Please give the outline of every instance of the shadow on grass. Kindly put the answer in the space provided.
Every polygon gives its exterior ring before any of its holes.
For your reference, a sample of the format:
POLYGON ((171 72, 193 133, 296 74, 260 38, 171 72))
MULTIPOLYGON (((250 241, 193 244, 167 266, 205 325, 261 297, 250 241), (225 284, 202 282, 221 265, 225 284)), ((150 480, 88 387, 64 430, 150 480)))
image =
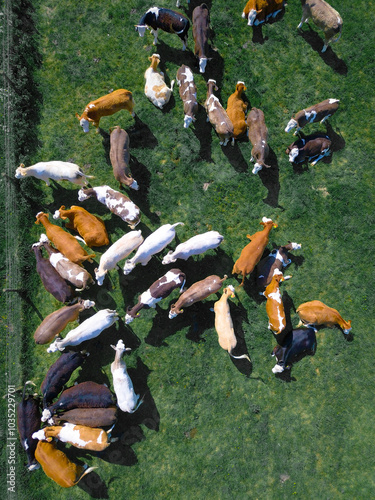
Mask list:
POLYGON ((194 123, 190 127, 198 140, 200 145, 199 157, 203 160, 211 163, 213 162, 211 154, 212 152, 212 125, 207 120, 207 115, 205 110, 202 105, 198 104, 198 111, 196 115, 196 119, 194 123))
MULTIPOLYGON (((221 149, 231 165, 237 172, 241 173, 248 171, 249 165, 244 158, 242 152, 237 143, 236 140, 233 146, 232 146, 230 141, 227 146, 222 146, 221 149)), ((241 142, 246 140, 244 139, 240 139, 241 142)))
POLYGON ((130 148, 153 149, 158 145, 158 141, 147 124, 144 123, 136 114, 134 118, 135 122, 133 126, 128 129, 127 132, 129 136, 130 143, 130 148))
POLYGON ((267 162, 271 168, 264 168, 259 171, 258 175, 268 192, 267 197, 262 201, 266 204, 274 208, 285 209, 278 204, 280 188, 279 175, 279 168, 277 159, 276 155, 272 149, 270 148, 268 157, 267 162))

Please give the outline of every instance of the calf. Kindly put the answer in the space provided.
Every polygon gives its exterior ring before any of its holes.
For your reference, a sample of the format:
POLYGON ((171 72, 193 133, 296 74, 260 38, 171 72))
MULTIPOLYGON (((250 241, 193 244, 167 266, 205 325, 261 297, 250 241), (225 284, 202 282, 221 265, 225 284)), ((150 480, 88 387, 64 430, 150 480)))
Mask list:
POLYGON ((248 19, 248 25, 253 27, 253 25, 257 26, 267 21, 271 18, 275 18, 282 10, 284 6, 284 0, 249 0, 246 5, 243 11, 242 16, 243 18, 248 19))
POLYGON ((148 59, 152 62, 150 66, 145 72, 144 77, 146 81, 145 84, 144 92, 146 96, 155 106, 161 109, 168 103, 173 92, 174 80, 172 80, 170 89, 166 84, 164 80, 164 73, 157 70, 157 67, 160 61, 160 57, 159 54, 154 54, 148 59))
POLYGON ((61 422, 67 422, 94 428, 112 426, 117 421, 117 408, 114 406, 111 407, 103 408, 77 408, 63 412, 50 418, 48 421, 49 425, 57 425, 61 422))
POLYGON ((192 71, 188 66, 183 65, 178 69, 176 78, 179 89, 179 94, 184 106, 184 128, 188 128, 192 121, 195 121, 195 116, 198 110, 197 91, 192 71))
POLYGON ((51 442, 53 438, 57 438, 61 442, 67 443, 77 448, 99 452, 105 450, 113 441, 110 436, 110 431, 107 432, 100 428, 93 428, 69 423, 65 423, 61 426, 52 426, 46 427, 33 434, 33 438, 42 441, 47 441, 51 442))
POLYGON ((278 224, 269 219, 264 216, 260 224, 263 225, 263 230, 257 232, 252 235, 247 235, 247 238, 251 241, 242 250, 240 256, 235 263, 231 274, 242 274, 242 281, 240 286, 243 286, 246 276, 252 272, 257 264, 260 260, 269 240, 269 235, 272 228, 278 227, 278 224))
POLYGON ((239 356, 235 356, 231 353, 238 343, 235 335, 228 301, 229 297, 234 298, 235 294, 233 286, 230 285, 224 289, 221 298, 214 303, 215 321, 215 327, 218 337, 219 345, 228 352, 230 356, 236 359, 241 359, 245 358, 250 361, 249 355, 245 354, 239 356))
POLYGON ((116 352, 115 359, 111 366, 111 371, 113 379, 113 384, 115 395, 116 393, 118 407, 124 412, 133 413, 139 408, 143 401, 138 394, 136 396, 132 381, 128 374, 125 362, 121 359, 122 355, 125 351, 132 350, 129 348, 125 348, 123 341, 120 339, 116 346, 111 346, 116 352))
POLYGON ((120 128, 120 126, 116 126, 110 133, 110 160, 112 165, 114 178, 120 183, 120 188, 125 185, 135 190, 139 189, 138 183, 132 176, 129 167, 130 156, 129 147, 129 136, 126 131, 120 128))
POLYGON ((41 279, 43 285, 46 290, 53 295, 55 299, 63 303, 71 301, 74 298, 75 294, 71 286, 69 286, 52 265, 49 260, 43 257, 40 242, 32 245, 36 260, 36 269, 41 279))
POLYGON ((323 0, 301 0, 302 10, 302 18, 297 28, 301 28, 304 22, 307 22, 310 17, 314 24, 324 32, 324 44, 321 52, 324 53, 330 43, 337 42, 341 36, 343 22, 341 17, 337 11, 333 7, 323 0))
POLYGON ((284 268, 291 263, 288 255, 289 251, 300 249, 301 245, 290 241, 287 245, 281 246, 271 252, 268 256, 261 260, 257 266, 257 286, 258 290, 264 290, 270 283, 276 269, 280 271, 284 268))
POLYGON ((286 318, 281 295, 279 288, 279 284, 285 280, 290 278, 291 276, 284 277, 281 271, 275 268, 274 274, 270 283, 266 288, 263 294, 267 299, 266 306, 266 310, 269 320, 269 324, 268 328, 275 334, 277 335, 283 332, 286 326, 286 318))
POLYGON ((158 253, 164 249, 175 237, 175 228, 179 225, 184 225, 181 221, 172 225, 170 224, 165 224, 149 235, 139 247, 136 253, 132 258, 127 260, 124 266, 124 274, 126 275, 130 273, 139 262, 145 267, 153 255, 158 253))
POLYGON ((104 408, 111 407, 115 404, 113 396, 107 386, 98 384, 91 381, 87 381, 75 385, 63 391, 58 400, 47 408, 44 409, 42 413, 41 421, 44 422, 51 418, 56 413, 62 412, 77 408, 104 408))
POLYGON ((65 306, 53 312, 47 316, 37 328, 34 334, 34 339, 37 344, 45 344, 53 340, 59 333, 63 331, 67 324, 77 320, 80 312, 94 306, 95 302, 88 300, 79 299, 77 303, 69 306, 65 306))
POLYGON ((182 307, 188 307, 197 302, 202 300, 206 298, 212 294, 217 292, 221 288, 223 283, 227 277, 225 274, 221 280, 220 276, 212 275, 204 279, 195 283, 191 286, 183 293, 181 295, 175 304, 172 305, 169 314, 169 319, 173 319, 179 314, 183 313, 182 307))
POLYGON ((40 387, 43 398, 43 408, 46 408, 56 398, 70 378, 72 374, 77 368, 81 366, 89 354, 85 352, 65 352, 51 365, 40 387))
POLYGON ((332 143, 331 139, 326 135, 317 133, 299 139, 293 142, 286 150, 286 152, 289 156, 289 162, 297 164, 301 163, 309 161, 313 167, 321 159, 331 154, 330 148, 332 143))
POLYGON ((209 10, 206 4, 202 3, 201 5, 196 7, 193 11, 192 16, 193 28, 192 26, 193 33, 193 37, 195 44, 194 51, 195 55, 199 60, 199 65, 200 73, 204 73, 206 68, 207 62, 207 57, 209 48, 208 45, 210 17, 209 10))
POLYGON ((213 89, 218 90, 215 80, 210 79, 207 83, 207 95, 206 100, 204 105, 208 116, 208 120, 214 127, 220 139, 220 145, 226 146, 228 142, 233 136, 234 132, 234 128, 232 123, 227 113, 219 101, 219 100, 213 93, 213 89))
POLYGON ((247 104, 242 100, 242 94, 246 89, 244 82, 238 81, 236 85, 236 89, 234 93, 229 96, 227 103, 227 107, 226 111, 231 122, 232 122, 234 129, 232 141, 233 144, 234 140, 239 138, 245 134, 247 130, 247 125, 245 117, 245 113, 247 108, 247 104))
POLYGON ((89 254, 84 250, 73 236, 60 227, 51 223, 49 220, 49 214, 39 212, 36 216, 36 220, 35 224, 42 224, 45 229, 47 237, 60 252, 71 261, 80 265, 87 260, 91 263, 95 254, 89 254))
POLYGON ((210 231, 205 233, 197 235, 182 243, 177 246, 174 251, 169 251, 167 255, 163 259, 162 264, 169 264, 174 262, 178 259, 187 260, 190 256, 202 254, 208 250, 217 248, 225 238, 216 231, 210 231))
POLYGON ((64 279, 76 287, 75 291, 81 291, 89 287, 90 284, 94 283, 92 276, 81 266, 72 262, 68 259, 60 252, 52 248, 46 235, 42 234, 40 240, 49 255, 49 260, 52 265, 60 275, 64 279))
POLYGON ((251 153, 251 157, 250 161, 255 163, 252 173, 257 174, 263 167, 270 168, 270 166, 265 163, 265 161, 269 153, 268 138, 268 130, 265 124, 264 113, 260 109, 252 108, 247 117, 248 137, 253 147, 251 153))
POLYGON ((19 179, 27 177, 34 177, 43 180, 47 186, 50 186, 50 179, 57 181, 66 180, 81 186, 87 185, 87 179, 95 177, 91 176, 88 176, 81 171, 79 166, 71 162, 55 161, 50 161, 48 162, 39 162, 29 167, 25 168, 24 164, 20 164, 16 171, 15 177, 19 179))
POLYGON ((152 284, 149 289, 141 294, 138 298, 138 303, 131 308, 127 307, 127 313, 125 317, 125 323, 127 324, 131 323, 134 319, 140 315, 139 312, 143 307, 150 308, 155 308, 157 303, 171 294, 174 289, 180 287, 181 293, 187 276, 179 269, 170 269, 167 273, 152 284))
POLYGON ((52 217, 56 219, 70 220, 64 227, 77 231, 82 238, 85 244, 90 247, 104 246, 109 244, 109 238, 103 221, 99 218, 91 214, 83 208, 79 206, 71 206, 71 208, 67 210, 63 204, 58 211, 57 209, 52 217))
POLYGON ((143 242, 143 237, 140 230, 136 231, 132 231, 124 235, 111 246, 100 258, 99 267, 95 269, 95 276, 99 287, 103 284, 106 273, 113 269, 119 269, 117 265, 118 262, 124 259, 143 242))
POLYGON ((69 459, 65 453, 56 448, 56 444, 45 441, 38 441, 35 455, 45 474, 59 485, 65 488, 71 487, 75 485, 87 474, 97 468, 95 467, 87 468, 87 465, 82 466, 76 464, 69 459))
POLYGON ((330 307, 318 300, 315 300, 301 304, 297 309, 300 320, 300 324, 307 325, 321 326, 323 325, 330 328, 338 327, 347 335, 352 330, 351 321, 345 321, 336 309, 330 307))
POLYGON ((28 459, 27 468, 30 471, 38 469, 40 466, 35 457, 35 452, 38 442, 31 435, 40 428, 40 420, 39 399, 33 396, 25 396, 26 386, 33 382, 27 381, 24 386, 21 402, 17 405, 17 427, 22 447, 25 451, 28 459))
POLYGON ((331 116, 336 112, 339 106, 339 100, 330 98, 323 101, 319 103, 297 112, 290 120, 285 128, 285 132, 290 132, 293 128, 297 127, 294 136, 306 125, 314 122, 318 122, 323 123, 331 116))
POLYGON ((176 33, 182 41, 184 51, 186 48, 190 23, 188 19, 183 14, 169 9, 153 7, 146 11, 140 20, 138 25, 136 25, 136 29, 141 37, 143 37, 147 28, 149 28, 154 36, 153 44, 157 45, 158 29, 170 33, 176 33))
POLYGON ((118 314, 115 310, 103 309, 84 321, 76 328, 69 332, 64 339, 57 338, 48 348, 46 352, 55 352, 59 350, 62 351, 68 346, 76 346, 87 340, 95 338, 104 330, 112 326, 119 319, 118 314))
POLYGON ((76 116, 79 121, 82 128, 85 133, 89 132, 89 123, 91 123, 97 128, 99 127, 100 119, 104 116, 109 116, 123 109, 127 110, 133 116, 135 116, 134 109, 135 104, 131 91, 124 89, 118 89, 87 104, 87 105, 81 116, 76 112, 76 116))
POLYGON ((122 220, 128 224, 131 229, 134 229, 140 221, 140 208, 132 202, 128 197, 106 185, 93 188, 79 190, 78 195, 79 201, 83 201, 93 196, 97 198, 98 201, 106 206, 113 213, 119 216, 122 220))
POLYGON ((314 328, 310 328, 295 329, 287 335, 282 346, 278 345, 274 347, 272 355, 276 357, 277 361, 276 365, 272 369, 272 373, 282 373, 285 369, 290 370, 293 363, 305 355, 309 354, 314 356, 316 349, 316 337, 314 328))

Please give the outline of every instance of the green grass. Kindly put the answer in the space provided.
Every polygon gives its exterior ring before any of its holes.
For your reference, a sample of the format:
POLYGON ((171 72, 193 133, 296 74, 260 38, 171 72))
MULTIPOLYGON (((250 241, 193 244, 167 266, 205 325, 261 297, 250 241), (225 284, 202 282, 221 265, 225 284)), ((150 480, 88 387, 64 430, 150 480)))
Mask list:
MULTIPOLYGON (((31 474, 24 470, 25 457, 19 445, 19 496, 43 500, 57 494, 59 498, 203 499, 372 498, 374 490, 373 467, 373 333, 368 319, 373 317, 372 243, 374 234, 373 200, 374 119, 372 14, 366 1, 333 3, 344 19, 343 37, 323 57, 321 33, 304 25, 303 36, 296 30, 301 14, 300 2, 290 1, 284 17, 255 34, 241 17, 242 5, 220 0, 210 1, 213 56, 203 77, 196 71, 191 30, 186 54, 178 38, 161 32, 158 47, 153 47, 150 32, 141 40, 133 27, 150 4, 144 1, 80 2, 35 0, 33 51, 28 55, 34 83, 42 98, 34 100, 38 111, 20 130, 21 146, 15 145, 16 166, 54 159, 74 161, 95 178, 92 185, 109 184, 116 190, 105 139, 93 129, 83 134, 74 113, 81 113, 88 102, 118 87, 132 90, 136 104, 137 122, 125 111, 101 120, 103 131, 117 124, 130 133, 131 170, 141 190, 127 193, 143 211, 140 228, 145 236, 165 223, 184 222, 177 230, 178 242, 209 229, 218 230, 225 238, 220 249, 175 265, 187 273, 187 286, 211 274, 229 275, 227 282, 236 286, 237 297, 230 304, 237 335, 247 348, 254 366, 250 377, 245 365, 234 363, 218 344, 210 307, 220 294, 186 310, 180 318, 168 320, 168 308, 178 295, 177 290, 154 310, 143 310, 140 318, 127 327, 121 322, 86 345, 91 354, 87 364, 71 378, 112 384, 110 365, 114 356, 110 346, 120 338, 134 350, 125 358, 137 391, 145 395, 145 402, 133 416, 121 415, 114 432, 120 439, 101 455, 70 449, 70 456, 99 468, 72 490, 62 490, 39 470, 31 474), (353 342, 348 342, 338 330, 319 330, 316 356, 304 358, 293 367, 289 382, 271 374, 274 361, 270 354, 275 342, 267 327, 265 304, 253 289, 251 278, 242 289, 230 272, 249 235, 260 229, 261 217, 273 217, 280 226, 272 231, 269 246, 294 241, 303 244, 287 272, 294 277, 281 286, 295 326, 299 321, 294 309, 303 302, 317 298, 338 309, 353 325, 353 342), (251 147, 246 140, 222 149, 201 107, 194 127, 183 129, 183 111, 177 88, 166 111, 157 110, 144 95, 144 74, 150 54, 158 51, 168 83, 175 78, 180 63, 193 67, 201 106, 206 98, 205 80, 214 77, 219 85, 219 96, 224 106, 238 79, 246 81, 248 101, 265 112, 273 170, 253 176, 249 162, 251 147), (284 150, 295 139, 283 131, 293 112, 329 97, 339 98, 341 107, 329 122, 340 146, 329 161, 295 173, 284 150), (40 54, 40 65, 30 56, 40 54)), ((22 213, 22 249, 18 254, 28 301, 23 302, 19 383, 32 378, 38 387, 57 354, 47 354, 44 346, 34 345, 33 334, 41 319, 61 305, 44 291, 34 270, 34 256, 27 250, 39 237, 42 227, 34 225, 34 215, 41 210, 52 213, 62 205, 77 204, 77 188, 64 182, 49 188, 31 178, 15 184, 22 213)), ((101 289, 95 286, 82 295, 97 301, 97 308, 115 307, 123 319, 125 311, 150 284, 167 271, 157 256, 144 268, 138 265, 128 277, 114 271, 101 289)), ((91 199, 82 205, 105 220, 112 243, 128 230, 127 225, 91 199)), ((157 6, 174 8, 175 2, 163 0, 157 6)), ((313 125, 305 131, 325 130, 325 126, 313 125)))

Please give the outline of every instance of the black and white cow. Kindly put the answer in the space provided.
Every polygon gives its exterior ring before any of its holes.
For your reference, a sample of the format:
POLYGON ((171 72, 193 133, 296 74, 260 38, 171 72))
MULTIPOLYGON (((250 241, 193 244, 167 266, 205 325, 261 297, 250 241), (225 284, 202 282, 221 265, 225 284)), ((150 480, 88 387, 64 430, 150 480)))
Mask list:
POLYGON ((296 250, 301 248, 301 244, 290 242, 288 244, 274 249, 268 256, 261 260, 257 266, 257 287, 259 291, 264 290, 271 281, 275 271, 277 268, 280 272, 288 265, 291 263, 288 255, 289 251, 296 250))
POLYGON ((316 340, 315 329, 310 327, 311 328, 301 328, 292 330, 283 343, 283 346, 277 344, 273 350, 272 356, 275 356, 277 360, 277 364, 273 367, 272 372, 275 373, 282 373, 285 369, 290 369, 292 364, 307 355, 314 355, 316 350, 316 340))
POLYGON ((311 161, 311 165, 314 166, 318 161, 326 156, 329 156, 331 152, 330 148, 332 143, 331 139, 325 134, 316 133, 294 141, 286 150, 286 152, 289 156, 289 162, 297 164, 307 161, 311 161))

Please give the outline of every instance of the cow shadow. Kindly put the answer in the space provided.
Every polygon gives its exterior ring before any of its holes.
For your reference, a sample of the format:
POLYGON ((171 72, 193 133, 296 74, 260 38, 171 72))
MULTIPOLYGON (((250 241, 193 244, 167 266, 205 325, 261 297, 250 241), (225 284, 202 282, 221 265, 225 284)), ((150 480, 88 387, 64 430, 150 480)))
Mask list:
POLYGON ((152 132, 148 125, 141 120, 137 114, 135 114, 134 119, 134 125, 127 129, 127 132, 129 136, 129 148, 154 149, 158 144, 158 140, 152 132))
MULTIPOLYGON (((230 304, 230 308, 233 325, 237 341, 237 346, 233 349, 232 354, 235 356, 240 356, 244 354, 248 355, 251 360, 245 339, 245 333, 243 329, 243 324, 244 322, 248 323, 248 319, 247 315, 246 310, 241 303, 237 304, 231 301, 230 304)), ((245 359, 236 359, 230 356, 232 362, 238 371, 249 378, 253 370, 253 366, 252 361, 245 359)))
POLYGON ((257 173, 261 181, 268 192, 267 197, 262 201, 266 204, 274 208, 279 208, 283 210, 285 209, 279 205, 279 196, 280 188, 279 173, 279 169, 277 157, 273 150, 270 147, 269 154, 266 160, 268 165, 272 168, 264 168, 257 173))
POLYGON ((331 124, 327 121, 325 123, 326 126, 327 134, 330 138, 332 142, 331 147, 331 151, 334 152, 339 151, 345 148, 346 144, 346 142, 341 133, 339 128, 337 128, 338 132, 338 133, 334 130, 331 124))
POLYGON ((91 498, 105 499, 109 499, 108 487, 96 472, 92 471, 81 479, 78 484, 78 487, 90 495, 91 498))
POLYGON ((228 146, 221 146, 221 149, 231 165, 237 172, 242 173, 247 171, 249 167, 248 163, 246 161, 243 156, 242 152, 238 145, 236 140, 233 147, 229 141, 228 146))
POLYGON ((298 29, 298 35, 302 37, 312 48, 316 52, 317 52, 325 64, 329 66, 337 73, 341 75, 346 76, 348 72, 348 68, 345 62, 336 55, 329 44, 327 49, 323 54, 321 51, 324 45, 324 41, 318 33, 312 29, 310 25, 304 22, 304 26, 308 25, 308 30, 298 29))
POLYGON ((202 105, 198 104, 198 111, 196 115, 196 119, 191 126, 194 134, 198 140, 200 145, 199 156, 204 161, 212 163, 213 162, 212 155, 212 126, 208 120, 207 122, 207 115, 205 110, 202 105))

